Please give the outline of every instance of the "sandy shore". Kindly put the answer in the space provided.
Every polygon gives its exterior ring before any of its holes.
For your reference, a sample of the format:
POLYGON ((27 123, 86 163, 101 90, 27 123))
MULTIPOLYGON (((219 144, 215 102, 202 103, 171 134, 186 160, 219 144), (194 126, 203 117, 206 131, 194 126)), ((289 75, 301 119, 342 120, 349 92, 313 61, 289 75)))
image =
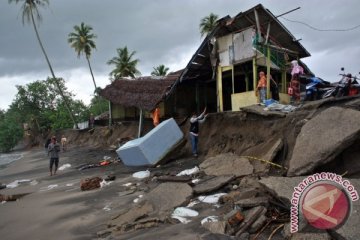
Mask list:
POLYGON ((50 161, 42 148, 23 152, 23 158, 10 164, 4 169, 0 169, 0 183, 7 184, 17 180, 30 180, 30 182, 20 183, 18 187, 0 190, 0 194, 8 195, 29 193, 15 202, 4 202, 0 204, 0 238, 9 240, 22 239, 91 239, 96 238, 96 232, 105 228, 107 222, 114 213, 113 208, 118 209, 132 202, 134 196, 123 196, 119 202, 119 193, 122 184, 130 180, 131 172, 120 163, 97 168, 88 169, 80 171, 75 168, 79 165, 89 163, 95 163, 102 160, 104 156, 116 157, 115 151, 91 150, 84 148, 76 149, 70 148, 66 153, 61 153, 59 166, 69 163, 71 167, 61 171, 55 176, 49 176, 48 165, 50 161), (105 177, 113 174, 118 178, 111 184, 100 189, 84 192, 80 190, 80 180, 94 176, 105 177))

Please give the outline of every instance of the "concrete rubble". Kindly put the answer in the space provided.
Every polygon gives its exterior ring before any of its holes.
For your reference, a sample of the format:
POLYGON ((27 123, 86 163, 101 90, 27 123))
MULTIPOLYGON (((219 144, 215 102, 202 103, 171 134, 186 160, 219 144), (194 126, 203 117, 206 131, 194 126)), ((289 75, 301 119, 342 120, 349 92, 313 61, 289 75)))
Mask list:
POLYGON ((325 110, 307 122, 302 128, 300 133, 297 138, 293 153, 289 163, 288 176, 292 176, 301 175, 309 173, 317 167, 328 163, 344 150, 355 142, 355 140, 359 138, 360 126, 360 112, 352 109, 348 109, 337 107, 332 107, 325 110), (343 124, 340 129, 339 124, 343 124))
MULTIPOLYGON (((360 165, 358 160, 360 156, 360 111, 360 99, 351 99, 343 107, 333 106, 318 112, 318 108, 331 104, 343 104, 343 101, 327 100, 305 106, 306 112, 279 113, 275 112, 264 112, 259 105, 245 108, 245 114, 256 115, 263 119, 269 118, 284 122, 266 123, 268 126, 287 123, 292 125, 288 129, 292 138, 287 137, 285 132, 266 135, 266 139, 253 139, 239 154, 234 147, 233 151, 204 155, 200 160, 189 159, 176 165, 176 170, 168 168, 164 171, 153 169, 149 178, 139 180, 141 184, 149 185, 148 191, 143 191, 144 197, 131 208, 122 211, 110 221, 108 231, 104 231, 113 235, 127 233, 139 229, 180 224, 187 225, 189 229, 200 229, 195 233, 184 232, 184 239, 224 240, 229 239, 320 239, 358 239, 358 225, 360 221, 360 201, 352 202, 352 211, 346 223, 338 229, 329 231, 314 230, 308 223, 300 222, 298 233, 290 233, 290 216, 291 200, 296 186, 305 178, 304 174, 313 174, 316 169, 328 167, 330 172, 335 169, 346 174, 356 174, 360 172, 360 165), (184 221, 171 217, 171 213, 180 208, 185 208, 196 213, 184 221), (282 171, 274 171, 274 167, 271 163, 277 164, 282 171), (335 160, 342 160, 341 167, 335 160), (197 169, 188 174, 184 174, 193 169, 197 169), (339 123, 344 123, 339 129, 339 123)), ((356 189, 360 189, 360 180, 356 178, 349 179, 356 189)), ((231 141, 240 141, 243 137, 235 134, 231 141)), ((173 239, 182 239, 177 234, 173 239)), ((140 190, 135 189, 134 195, 140 190)))

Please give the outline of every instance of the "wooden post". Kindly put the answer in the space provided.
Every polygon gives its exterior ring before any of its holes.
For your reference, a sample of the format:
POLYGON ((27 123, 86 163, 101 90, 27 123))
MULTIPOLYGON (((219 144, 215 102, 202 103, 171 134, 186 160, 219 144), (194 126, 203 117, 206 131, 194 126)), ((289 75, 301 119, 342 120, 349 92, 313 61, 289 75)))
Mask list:
POLYGON ((270 99, 270 74, 271 64, 271 60, 270 55, 271 57, 271 52, 269 47, 267 47, 267 59, 266 63, 267 67, 267 91, 266 98, 269 99, 270 99))
POLYGON ((112 126, 112 104, 110 100, 109 102, 109 124, 108 122, 110 128, 111 124, 112 126))
POLYGON ((287 93, 286 88, 287 90, 286 77, 286 70, 283 70, 282 73, 282 77, 281 75, 282 79, 282 87, 281 92, 283 93, 287 93))
POLYGON ((257 91, 257 74, 258 76, 257 72, 256 57, 257 56, 253 57, 253 81, 254 91, 257 91))
POLYGON ((218 112, 222 112, 223 110, 223 103, 222 86, 222 71, 221 66, 218 66, 218 70, 217 83, 218 88, 217 91, 218 91, 217 93, 218 99, 217 97, 218 105, 218 112))
POLYGON ((140 138, 142 133, 143 127, 143 111, 140 107, 139 120, 139 125, 138 134, 138 138, 140 138))
POLYGON ((258 37, 258 42, 261 43, 262 41, 261 32, 259 19, 258 14, 255 8, 254 10, 255 18, 257 31, 258 37))
POLYGON ((232 74, 232 94, 234 94, 234 90, 235 92, 234 87, 234 65, 232 65, 232 70, 231 68, 232 74))
POLYGON ((270 31, 270 25, 271 27, 270 23, 270 21, 268 24, 266 37, 265 44, 269 43, 268 42, 269 35, 270 31))

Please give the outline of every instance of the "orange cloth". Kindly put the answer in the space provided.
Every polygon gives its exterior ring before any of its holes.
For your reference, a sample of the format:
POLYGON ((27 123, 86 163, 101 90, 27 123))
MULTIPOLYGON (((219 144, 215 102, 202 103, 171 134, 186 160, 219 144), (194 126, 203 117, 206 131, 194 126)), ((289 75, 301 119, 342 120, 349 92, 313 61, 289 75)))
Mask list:
POLYGON ((160 120, 160 110, 159 108, 155 108, 155 110, 154 110, 152 115, 153 121, 154 126, 157 126, 159 124, 160 120))
POLYGON ((257 88, 258 87, 259 88, 263 88, 267 87, 267 80, 265 76, 261 76, 259 80, 257 88))

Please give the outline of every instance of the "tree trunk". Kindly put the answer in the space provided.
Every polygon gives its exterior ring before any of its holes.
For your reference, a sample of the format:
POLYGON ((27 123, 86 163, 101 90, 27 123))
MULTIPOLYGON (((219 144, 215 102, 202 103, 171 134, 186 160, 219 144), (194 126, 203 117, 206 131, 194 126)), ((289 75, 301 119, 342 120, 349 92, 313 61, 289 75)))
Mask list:
POLYGON ((98 96, 96 83, 94 77, 90 62, 89 58, 90 57, 86 56, 86 60, 87 60, 90 71, 94 85, 95 89, 95 99, 98 101, 101 113, 103 113, 103 109, 101 105, 101 100, 99 96, 98 96))
POLYGON ((88 56, 86 56, 86 57, 90 71, 94 85, 95 89, 96 92, 97 87, 95 81, 93 73, 90 62, 88 56))
POLYGON ((77 130, 78 128, 78 126, 74 116, 70 108, 67 100, 63 94, 63 92, 61 88, 55 75, 51 65, 44 48, 41 41, 39 34, 37 30, 36 24, 34 18, 32 10, 32 8, 30 5, 31 16, 32 22, 39 44, 44 55, 49 68, 53 78, 54 78, 55 82, 60 94, 64 101, 66 107, 74 124, 77 130))

